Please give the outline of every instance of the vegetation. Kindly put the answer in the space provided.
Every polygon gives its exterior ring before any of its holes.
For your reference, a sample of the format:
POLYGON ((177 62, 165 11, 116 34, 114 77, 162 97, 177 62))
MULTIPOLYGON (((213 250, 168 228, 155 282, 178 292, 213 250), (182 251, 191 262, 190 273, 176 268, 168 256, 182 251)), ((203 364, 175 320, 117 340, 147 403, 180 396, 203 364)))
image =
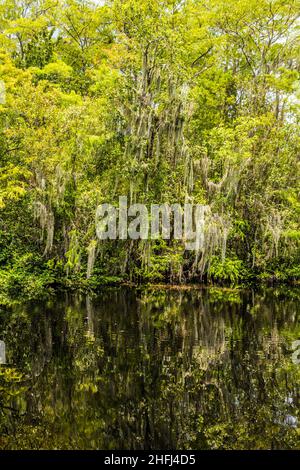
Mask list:
POLYGON ((20 295, 29 298, 42 293, 48 287, 94 288, 105 283, 126 281, 137 282, 202 282, 233 284, 254 280, 292 281, 300 278, 299 72, 299 0, 114 0, 105 2, 74 0, 0 0, 0 80, 5 84, 6 94, 0 105, 0 303, 20 295), (119 195, 127 195, 130 202, 153 203, 198 203, 208 205, 211 212, 205 248, 199 252, 185 251, 184 244, 176 240, 98 241, 95 232, 95 213, 98 203, 118 204, 119 195))

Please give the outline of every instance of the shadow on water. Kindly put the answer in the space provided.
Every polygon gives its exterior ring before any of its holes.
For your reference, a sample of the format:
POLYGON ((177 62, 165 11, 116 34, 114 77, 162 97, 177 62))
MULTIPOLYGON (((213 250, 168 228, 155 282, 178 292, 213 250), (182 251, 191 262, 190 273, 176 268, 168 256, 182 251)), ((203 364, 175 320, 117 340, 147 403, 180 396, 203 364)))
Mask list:
POLYGON ((291 344, 300 337, 299 318, 300 288, 282 291, 274 289, 258 292, 243 292, 215 289, 190 291, 153 289, 140 292, 130 289, 105 290, 97 298, 68 296, 43 303, 26 304, 0 314, 0 338, 5 344, 6 364, 0 365, 0 449, 238 449, 299 448, 299 364, 292 360, 291 344))

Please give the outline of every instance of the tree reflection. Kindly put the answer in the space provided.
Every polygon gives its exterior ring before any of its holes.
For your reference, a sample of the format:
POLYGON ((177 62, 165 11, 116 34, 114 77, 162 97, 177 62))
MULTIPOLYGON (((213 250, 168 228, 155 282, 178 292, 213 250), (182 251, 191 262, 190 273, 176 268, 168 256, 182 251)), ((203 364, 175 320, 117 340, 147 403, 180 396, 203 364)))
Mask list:
POLYGON ((1 336, 5 339, 8 364, 0 366, 1 448, 116 449, 240 449, 297 448, 299 444, 298 410, 299 400, 299 367, 291 361, 291 343, 300 336, 297 309, 299 302, 299 290, 295 289, 284 293, 275 289, 258 293, 217 290, 151 290, 139 292, 126 289, 104 291, 96 299, 67 296, 44 304, 30 304, 1 313, 1 336))

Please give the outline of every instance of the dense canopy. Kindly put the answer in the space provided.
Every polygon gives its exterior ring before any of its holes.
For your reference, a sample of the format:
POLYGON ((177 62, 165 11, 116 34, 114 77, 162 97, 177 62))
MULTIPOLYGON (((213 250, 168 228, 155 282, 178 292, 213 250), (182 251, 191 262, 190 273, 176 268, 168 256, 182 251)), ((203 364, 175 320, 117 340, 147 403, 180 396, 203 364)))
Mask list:
POLYGON ((1 301, 20 292, 30 297, 50 286, 94 287, 100 284, 119 281, 178 282, 196 281, 234 284, 256 280, 286 281, 299 279, 300 274, 299 73, 299 0, 127 0, 102 1, 60 0, 0 0, 0 80, 2 84, 0 106, 0 283, 1 301), (118 204, 119 195, 126 195, 130 202, 183 204, 188 201, 209 206, 212 213, 206 229, 206 245, 199 251, 185 251, 183 242, 176 240, 119 240, 100 243, 95 234, 95 211, 99 203, 118 204))

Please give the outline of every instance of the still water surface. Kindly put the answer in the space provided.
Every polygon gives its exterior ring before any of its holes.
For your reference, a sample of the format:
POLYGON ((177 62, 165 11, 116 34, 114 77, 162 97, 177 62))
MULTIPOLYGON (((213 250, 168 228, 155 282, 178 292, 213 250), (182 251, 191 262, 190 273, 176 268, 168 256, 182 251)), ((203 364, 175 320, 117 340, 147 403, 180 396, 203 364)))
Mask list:
POLYGON ((292 344, 300 338, 299 318, 300 288, 241 292, 216 289, 169 290, 159 289, 139 291, 131 289, 111 289, 101 293, 97 297, 63 296, 41 303, 32 303, 0 311, 0 339, 5 345, 6 364, 0 364, 0 449, 7 449, 289 449, 299 448, 299 365, 292 344))

